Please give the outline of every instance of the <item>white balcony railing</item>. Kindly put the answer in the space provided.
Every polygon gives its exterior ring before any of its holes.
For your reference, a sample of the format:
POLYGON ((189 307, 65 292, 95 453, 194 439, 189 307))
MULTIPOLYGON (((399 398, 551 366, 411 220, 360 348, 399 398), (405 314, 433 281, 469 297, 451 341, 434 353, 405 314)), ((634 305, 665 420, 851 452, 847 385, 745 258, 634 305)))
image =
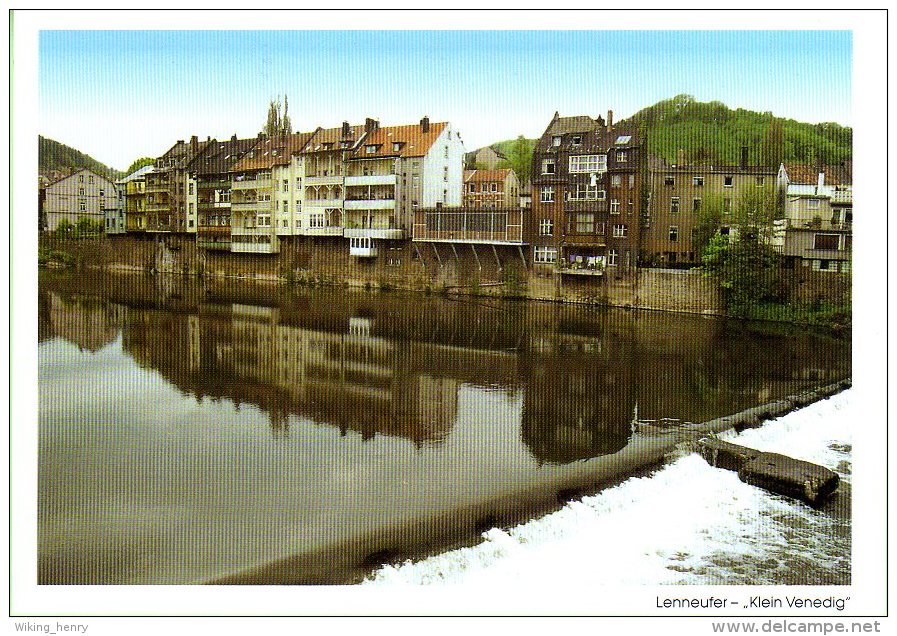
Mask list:
POLYGON ((345 238, 351 238, 394 239, 392 240, 405 238, 405 230, 400 228, 346 228, 343 234, 345 238))
POLYGON ((369 199, 353 200, 347 199, 345 202, 344 207, 347 211, 356 210, 395 210, 395 199, 369 199))
POLYGON ((308 176, 304 177, 304 185, 308 186, 317 185, 333 185, 342 184, 344 179, 343 175, 318 175, 314 176, 308 176))
POLYGON ((394 185, 397 183, 397 176, 394 174, 387 174, 385 175, 375 175, 349 176, 345 177, 345 187, 358 186, 394 185))

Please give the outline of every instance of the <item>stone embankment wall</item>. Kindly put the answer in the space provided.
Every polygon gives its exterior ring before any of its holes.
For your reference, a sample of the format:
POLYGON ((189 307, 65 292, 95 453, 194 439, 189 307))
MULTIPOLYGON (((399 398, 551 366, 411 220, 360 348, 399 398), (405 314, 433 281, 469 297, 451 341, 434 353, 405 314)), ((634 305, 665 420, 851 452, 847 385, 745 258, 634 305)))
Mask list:
MULTIPOLYGON (((600 277, 565 275, 526 266, 517 246, 480 246, 401 242, 384 243, 377 258, 361 259, 350 256, 345 238, 287 237, 281 240, 280 253, 269 255, 208 251, 197 247, 192 236, 124 235, 75 240, 43 235, 40 240, 41 250, 68 253, 76 267, 224 278, 235 278, 275 282, 282 281, 323 285, 407 289, 428 292, 469 293, 492 296, 513 296, 541 300, 705 314, 723 314, 722 299, 714 282, 695 271, 643 268, 634 275, 621 277, 610 274, 600 277)), ((800 269, 792 273, 791 300, 802 302, 841 302, 850 295, 850 277, 800 269)))

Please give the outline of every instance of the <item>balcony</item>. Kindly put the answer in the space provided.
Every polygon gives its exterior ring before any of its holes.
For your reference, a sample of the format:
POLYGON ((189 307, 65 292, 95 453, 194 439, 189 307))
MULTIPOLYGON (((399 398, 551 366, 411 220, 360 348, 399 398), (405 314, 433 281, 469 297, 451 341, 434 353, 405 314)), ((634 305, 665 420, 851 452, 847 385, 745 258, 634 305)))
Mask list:
POLYGON ((405 230, 398 228, 344 228, 343 236, 350 239, 355 238, 388 239, 395 240, 405 238, 405 230))
POLYGON ((260 190, 272 188, 272 178, 258 179, 244 178, 246 179, 232 181, 231 188, 232 191, 260 190))
POLYGON ((604 272, 604 267, 592 267, 584 266, 579 268, 575 267, 561 268, 556 271, 560 274, 567 275, 590 276, 603 276, 604 272))
POLYGON ((236 237, 241 236, 257 237, 272 236, 276 229, 272 226, 233 226, 228 228, 233 239, 236 240, 236 237))
POLYGON ((198 248, 209 250, 231 251, 231 241, 229 235, 226 239, 218 238, 200 238, 198 234, 196 243, 198 248))
POLYGON ((849 204, 852 203, 852 190, 837 190, 832 193, 831 199, 831 203, 849 204))
POLYGON ((413 241, 419 241, 523 245, 522 211, 516 209, 470 209, 466 210, 438 209, 417 210, 413 231, 413 241))
POLYGON ((231 227, 228 225, 216 225, 212 226, 202 225, 197 228, 197 233, 198 237, 230 237, 231 231, 231 227))
POLYGON ((354 256, 366 258, 372 258, 377 256, 378 252, 377 248, 372 239, 367 237, 356 237, 354 238, 350 238, 350 256, 354 256))
MULTIPOLYGON (((270 254, 279 253, 279 243, 275 237, 271 237, 270 241, 241 240, 239 236, 233 236, 231 243, 231 252, 240 253, 247 253, 270 254)), ((260 237, 251 237, 254 238, 262 238, 260 237)))
POLYGON ((271 201, 254 200, 252 201, 247 201, 231 202, 230 209, 232 213, 247 212, 256 213, 254 212, 261 211, 266 212, 271 210, 271 201))
POLYGON ((341 226, 334 226, 330 227, 300 228, 293 233, 297 234, 311 236, 343 236, 344 228, 341 226))
POLYGON ((147 202, 146 207, 147 212, 163 212, 167 213, 171 210, 171 206, 170 202, 166 201, 167 202, 159 202, 151 203, 147 202))
POLYGON ((307 199, 304 204, 306 209, 313 208, 342 208, 344 202, 340 199, 313 199, 309 200, 307 199))
POLYGON ((395 210, 395 199, 350 199, 346 198, 344 205, 346 211, 355 210, 395 210))
POLYGON ((394 186, 397 182, 397 176, 394 174, 386 174, 382 175, 373 175, 351 176, 345 177, 345 187, 358 186, 370 186, 385 185, 394 186))
POLYGON ((304 185, 308 186, 321 185, 343 185, 343 175, 316 175, 314 176, 308 176, 304 177, 304 185))

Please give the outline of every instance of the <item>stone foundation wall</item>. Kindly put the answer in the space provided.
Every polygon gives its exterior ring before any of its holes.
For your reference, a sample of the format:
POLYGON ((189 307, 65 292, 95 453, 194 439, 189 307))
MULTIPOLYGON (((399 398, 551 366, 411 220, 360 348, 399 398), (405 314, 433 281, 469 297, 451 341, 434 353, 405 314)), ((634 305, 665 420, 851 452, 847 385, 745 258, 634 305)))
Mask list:
MULTIPOLYGON (((62 251, 72 255, 76 267, 164 273, 182 275, 377 288, 390 288, 424 291, 524 297, 537 300, 606 305, 692 313, 723 314, 722 298, 714 282, 696 271, 645 268, 623 277, 609 272, 603 276, 559 275, 549 268, 526 266, 516 246, 459 245, 380 240, 378 257, 368 259, 349 256, 347 241, 340 237, 283 237, 278 255, 244 254, 198 249, 193 236, 125 235, 76 240, 45 235, 40 238, 41 249, 62 251)), ((850 295, 850 276, 800 269, 786 273, 793 281, 790 288, 792 300, 808 303, 816 301, 841 302, 850 295)))

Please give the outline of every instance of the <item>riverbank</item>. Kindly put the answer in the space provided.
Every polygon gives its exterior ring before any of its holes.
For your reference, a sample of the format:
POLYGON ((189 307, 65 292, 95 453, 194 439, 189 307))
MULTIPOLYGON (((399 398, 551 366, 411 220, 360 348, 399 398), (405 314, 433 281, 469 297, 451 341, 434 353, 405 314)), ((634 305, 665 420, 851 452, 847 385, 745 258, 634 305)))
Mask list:
MULTIPOLYGON (((44 267, 64 267, 118 272, 172 275, 192 279, 243 280, 311 287, 357 288, 374 291, 405 290, 427 294, 466 295, 493 298, 512 298, 702 315, 727 315, 717 285, 698 270, 639 268, 626 273, 609 270, 600 275, 585 275, 579 270, 557 270, 551 266, 532 264, 518 246, 473 246, 457 249, 452 245, 396 241, 375 258, 361 259, 349 256, 344 239, 331 237, 284 237, 278 254, 262 255, 199 250, 191 236, 129 235, 75 239, 42 235, 39 247, 39 264, 44 267)), ((804 305, 849 306, 850 277, 798 269, 788 274, 792 279, 786 304, 750 318, 806 325, 804 305)), ((845 335, 845 314, 840 312, 833 331, 845 335)), ((829 319, 813 320, 812 327, 830 328, 829 319)))
POLYGON ((742 483, 734 472, 712 468, 694 452, 677 458, 648 476, 633 477, 616 486, 568 504, 560 510, 509 529, 495 528, 484 531, 482 543, 415 562, 384 566, 367 579, 366 584, 423 584, 550 585, 554 582, 573 587, 577 585, 727 584, 738 585, 790 584, 850 584, 851 574, 851 537, 850 500, 853 396, 850 389, 768 422, 759 428, 721 434, 724 439, 767 451, 780 452, 826 466, 838 473, 842 481, 837 495, 820 510, 742 483))

